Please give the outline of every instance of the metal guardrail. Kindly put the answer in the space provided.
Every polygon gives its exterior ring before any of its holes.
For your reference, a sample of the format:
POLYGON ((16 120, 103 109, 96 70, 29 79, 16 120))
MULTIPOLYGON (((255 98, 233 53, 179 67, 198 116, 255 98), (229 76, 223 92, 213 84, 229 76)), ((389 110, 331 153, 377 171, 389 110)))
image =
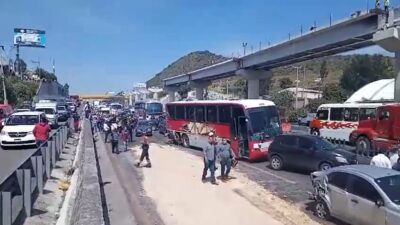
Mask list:
POLYGON ((47 142, 47 148, 44 144, 37 149, 27 160, 20 165, 16 165, 17 168, 9 176, 4 182, 0 184, 0 225, 11 225, 18 219, 22 217, 30 217, 32 212, 32 206, 38 194, 43 194, 43 190, 45 181, 51 178, 51 172, 60 156, 63 148, 65 147, 68 137, 68 127, 62 126, 51 136, 47 142))

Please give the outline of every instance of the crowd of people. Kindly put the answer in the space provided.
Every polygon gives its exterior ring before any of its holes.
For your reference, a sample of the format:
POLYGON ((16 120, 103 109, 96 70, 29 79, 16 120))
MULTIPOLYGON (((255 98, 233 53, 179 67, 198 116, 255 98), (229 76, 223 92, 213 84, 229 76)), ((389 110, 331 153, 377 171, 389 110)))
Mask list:
MULTIPOLYGON (((104 143, 111 143, 111 150, 113 154, 120 154, 121 151, 128 151, 128 147, 129 143, 134 142, 133 138, 135 131, 137 125, 139 120, 139 116, 134 113, 124 113, 116 115, 111 114, 107 113, 103 113, 92 109, 88 103, 84 107, 85 117, 91 120, 92 128, 93 133, 102 133, 104 136, 104 143), (120 143, 124 143, 121 149, 120 143)), ((139 160, 136 166, 140 166, 143 160, 146 159, 147 163, 143 166, 151 167, 151 164, 149 156, 149 138, 144 134, 141 144, 142 152, 139 160)))

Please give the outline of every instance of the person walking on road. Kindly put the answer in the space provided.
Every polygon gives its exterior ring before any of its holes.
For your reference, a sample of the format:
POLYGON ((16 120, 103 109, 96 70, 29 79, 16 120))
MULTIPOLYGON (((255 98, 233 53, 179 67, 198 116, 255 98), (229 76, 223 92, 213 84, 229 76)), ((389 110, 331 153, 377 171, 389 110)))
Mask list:
POLYGON ((226 180, 229 178, 229 174, 231 170, 232 163, 232 159, 234 159, 234 154, 232 149, 230 145, 225 138, 222 138, 221 145, 220 143, 217 147, 217 154, 220 161, 221 169, 221 180, 225 181, 226 180))
POLYGON ((139 161, 136 165, 138 167, 140 167, 140 165, 145 158, 147 162, 148 163, 144 166, 150 168, 152 166, 150 161, 149 154, 149 141, 147 136, 144 136, 142 144, 142 152, 139 161))
POLYGON ((86 102, 85 106, 84 107, 85 115, 86 119, 88 119, 91 111, 90 107, 89 102, 86 102))
POLYGON ((125 126, 122 131, 121 134, 121 138, 124 144, 124 150, 125 152, 128 151, 128 147, 129 137, 128 127, 126 126, 125 126))
POLYGON ((113 129, 111 133, 111 137, 112 153, 114 153, 119 154, 119 150, 118 146, 119 140, 119 134, 117 130, 118 129, 113 129))
POLYGON ((79 122, 80 118, 78 113, 75 112, 73 115, 73 119, 74 129, 77 134, 79 131, 79 122))
POLYGON ((33 130, 33 134, 36 140, 37 147, 39 147, 43 145, 43 147, 47 147, 47 142, 49 138, 49 135, 51 131, 51 128, 46 118, 44 117, 42 117, 40 122, 37 124, 35 126, 33 130))
MULTIPOLYGON (((204 165, 202 177, 202 181, 204 182, 206 181, 207 171, 210 170, 211 176, 211 183, 215 185, 219 184, 216 182, 215 175, 215 165, 216 151, 216 147, 213 141, 213 138, 209 138, 207 145, 203 148, 203 152, 204 158, 203 157, 204 163, 204 165)), ((213 136, 210 134, 209 134, 209 137, 213 136)))
POLYGON ((107 143, 108 137, 111 133, 111 129, 110 124, 108 121, 106 121, 103 126, 103 129, 105 133, 105 143, 107 143))

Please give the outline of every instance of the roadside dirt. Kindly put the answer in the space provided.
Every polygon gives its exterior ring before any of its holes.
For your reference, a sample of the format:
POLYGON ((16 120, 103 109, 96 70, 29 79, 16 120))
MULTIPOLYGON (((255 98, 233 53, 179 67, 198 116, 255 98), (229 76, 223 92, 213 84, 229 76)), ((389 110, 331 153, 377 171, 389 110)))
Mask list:
MULTIPOLYGON (((218 186, 211 185, 209 182, 205 183, 201 183, 201 176, 203 164, 199 157, 187 153, 172 145, 152 143, 150 147, 150 155, 153 166, 152 168, 142 168, 143 176, 143 187, 145 192, 148 197, 152 198, 163 221, 168 225, 182 224, 187 225, 220 224, 218 225, 267 224, 272 225, 285 224, 308 225, 319 224, 312 219, 307 215, 296 205, 286 202, 256 183, 250 180, 244 175, 235 171, 231 174, 234 178, 225 183, 219 182, 218 186)), ((135 146, 132 152, 136 160, 139 156, 140 152, 139 146, 135 146)), ((215 173, 219 177, 219 170, 215 173)))

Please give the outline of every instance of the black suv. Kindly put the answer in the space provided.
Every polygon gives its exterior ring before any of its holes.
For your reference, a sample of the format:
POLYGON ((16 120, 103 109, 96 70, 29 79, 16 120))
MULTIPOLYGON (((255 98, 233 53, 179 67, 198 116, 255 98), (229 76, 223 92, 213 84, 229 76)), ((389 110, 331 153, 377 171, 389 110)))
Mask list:
POLYGON ((282 135, 275 137, 269 148, 269 159, 271 168, 278 171, 284 167, 294 167, 306 170, 327 170, 335 166, 354 164, 358 162, 355 154, 339 148, 327 141, 317 136, 293 134, 288 134, 286 135, 282 135))

